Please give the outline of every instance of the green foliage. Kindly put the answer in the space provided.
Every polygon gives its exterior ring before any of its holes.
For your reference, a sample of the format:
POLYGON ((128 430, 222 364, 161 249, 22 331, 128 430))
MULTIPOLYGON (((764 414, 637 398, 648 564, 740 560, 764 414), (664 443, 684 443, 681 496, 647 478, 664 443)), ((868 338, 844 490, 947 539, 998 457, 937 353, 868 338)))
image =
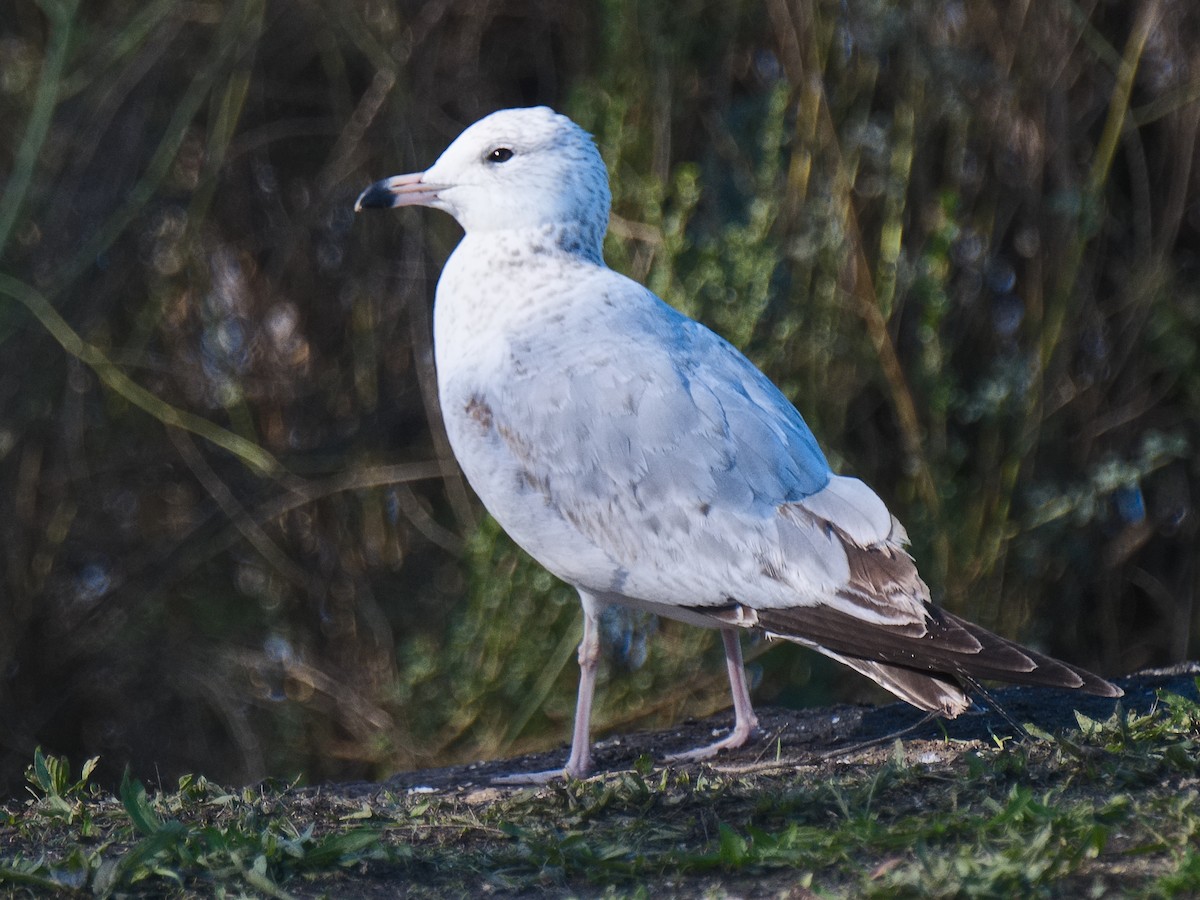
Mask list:
POLYGON ((440 895, 473 895, 492 890, 640 896, 646 885, 670 884, 687 896, 804 887, 829 896, 1190 896, 1196 886, 1195 837, 1200 831, 1200 800, 1195 783, 1200 705, 1192 698, 1167 695, 1146 715, 1119 711, 1107 721, 1081 720, 1081 729, 1002 746, 925 740, 765 773, 723 773, 707 767, 661 768, 646 765, 581 781, 558 781, 540 788, 423 792, 298 791, 287 785, 227 792, 201 778, 184 777, 176 790, 150 793, 128 776, 115 799, 69 779, 65 761, 34 758, 38 796, 0 820, 0 888, 89 891, 98 896, 231 893, 277 896, 418 890, 440 895), (48 797, 71 794, 85 810, 72 817, 60 816, 48 797))
POLYGON ((69 764, 65 757, 45 756, 40 747, 35 749, 34 762, 27 772, 26 778, 42 795, 43 801, 56 810, 68 810, 68 800, 83 793, 88 784, 88 780, 95 768, 99 758, 95 756, 84 763, 77 781, 71 781, 69 764))
POLYGON ((314 823, 298 826, 296 817, 272 799, 247 790, 240 795, 225 792, 201 778, 183 777, 175 794, 149 796, 144 786, 126 772, 115 799, 97 790, 83 791, 96 760, 88 760, 82 780, 70 784, 67 760, 43 755, 38 749, 29 777, 42 794, 17 821, 23 840, 42 845, 42 857, 0 855, 0 885, 51 890, 88 890, 97 897, 162 891, 167 884, 180 889, 200 879, 224 890, 246 890, 273 897, 289 897, 279 884, 299 874, 312 871, 327 872, 379 857, 380 828, 350 826, 318 834, 314 823), (63 815, 63 800, 73 797, 71 815, 63 815), (60 854, 64 840, 69 846, 60 854))
POLYGON ((1155 881, 1150 890, 1151 895, 1166 897, 1193 897, 1200 893, 1200 853, 1194 848, 1190 848, 1183 855, 1177 869, 1173 872, 1165 874, 1155 881))
MULTIPOLYGON (((1200 278, 1196 278, 1195 91, 1181 76, 1193 69, 1194 4, 1025 5, 839 0, 560 4, 444 5, 317 0, 279 17, 261 0, 206 4, 18 1, 0 39, 0 172, 0 545, 0 720, 17 730, 7 747, 47 745, 109 762, 98 774, 205 771, 234 783, 298 771, 313 779, 372 777, 401 767, 561 742, 574 700, 575 600, 484 524, 430 419, 435 379, 429 356, 429 283, 458 233, 451 222, 414 212, 356 221, 349 205, 370 179, 426 165, 463 124, 496 107, 549 101, 593 130, 613 174, 610 262, 735 341, 796 401, 837 467, 875 485, 908 529, 921 570, 938 598, 961 614, 1106 673, 1195 655, 1197 622, 1193 604, 1200 405, 1200 278)), ((710 636, 662 626, 641 669, 606 674, 597 721, 617 729, 711 709, 723 690, 710 636)), ((832 690, 792 676, 803 663, 769 661, 760 693, 804 703, 832 690)), ((0 749, 0 795, 17 792, 27 760, 0 749)), ((59 792, 66 817, 82 795, 59 792)))

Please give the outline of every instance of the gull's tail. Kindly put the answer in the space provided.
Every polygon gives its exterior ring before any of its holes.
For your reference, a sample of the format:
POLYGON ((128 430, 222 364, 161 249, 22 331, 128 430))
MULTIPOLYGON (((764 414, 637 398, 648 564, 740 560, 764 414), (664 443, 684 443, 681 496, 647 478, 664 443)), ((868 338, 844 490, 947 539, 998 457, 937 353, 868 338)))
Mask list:
POLYGON ((1121 688, 1083 669, 1029 649, 931 605, 923 636, 916 636, 901 629, 854 620, 827 606, 757 610, 757 624, 772 636, 791 640, 810 646, 858 671, 905 701, 921 709, 954 718, 972 704, 965 686, 977 679, 1078 690, 1104 697, 1121 697, 1121 688))

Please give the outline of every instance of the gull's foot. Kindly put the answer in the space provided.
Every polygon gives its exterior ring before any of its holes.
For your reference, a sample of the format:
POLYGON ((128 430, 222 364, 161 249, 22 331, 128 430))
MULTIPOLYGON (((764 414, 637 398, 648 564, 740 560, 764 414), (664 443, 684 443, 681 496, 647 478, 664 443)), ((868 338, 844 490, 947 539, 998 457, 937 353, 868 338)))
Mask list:
POLYGON ((756 723, 746 723, 745 727, 737 726, 725 737, 713 743, 687 751, 667 755, 663 759, 668 762, 693 762, 706 760, 714 757, 721 751, 735 749, 744 746, 754 733, 757 727, 756 723))
POLYGON ((557 780, 572 779, 583 779, 590 774, 591 762, 590 749, 586 752, 578 753, 574 751, 564 767, 531 773, 515 773, 492 777, 491 783, 499 785, 535 785, 546 784, 557 780))
POLYGON ((525 773, 516 773, 495 776, 490 779, 490 783, 497 785, 517 786, 526 785, 543 785, 558 780, 562 780, 572 777, 565 767, 537 772, 525 773))

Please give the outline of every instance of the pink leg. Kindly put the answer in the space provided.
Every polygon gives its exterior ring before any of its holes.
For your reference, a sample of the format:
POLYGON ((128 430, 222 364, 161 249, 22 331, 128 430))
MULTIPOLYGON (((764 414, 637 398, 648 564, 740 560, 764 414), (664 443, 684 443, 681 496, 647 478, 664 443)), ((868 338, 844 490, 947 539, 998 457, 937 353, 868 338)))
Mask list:
POLYGON ((735 715, 734 727, 726 737, 714 743, 689 751, 668 756, 667 761, 696 761, 711 758, 722 750, 738 748, 745 744, 759 724, 753 710, 744 668, 738 628, 722 628, 721 633, 724 646, 735 715))
POLYGON ((584 614, 583 636, 578 651, 580 677, 570 756, 564 768, 530 773, 519 773, 494 777, 491 781, 498 784, 543 784, 562 777, 564 773, 569 777, 581 778, 589 773, 591 766, 590 719, 600 654, 599 633, 597 625, 598 617, 603 608, 591 595, 579 591, 584 614))
POLYGON ((580 675, 570 757, 565 767, 566 774, 571 777, 580 778, 589 773, 591 762, 590 720, 600 653, 600 647, 597 620, 600 611, 593 597, 580 591, 580 596, 584 614, 583 636, 578 651, 580 675))

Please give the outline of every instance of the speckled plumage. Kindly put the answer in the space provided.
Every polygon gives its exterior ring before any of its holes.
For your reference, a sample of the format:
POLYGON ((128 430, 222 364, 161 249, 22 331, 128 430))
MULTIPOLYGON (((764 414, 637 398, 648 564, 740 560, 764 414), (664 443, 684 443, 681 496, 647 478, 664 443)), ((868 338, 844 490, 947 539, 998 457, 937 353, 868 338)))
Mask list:
POLYGON ((859 480, 834 474, 804 420, 773 384, 730 344, 605 265, 601 254, 610 201, 606 171, 591 138, 567 118, 541 107, 499 111, 469 127, 426 172, 379 181, 360 196, 360 206, 428 205, 452 213, 467 232, 440 275, 435 308, 435 351, 441 407, 452 447, 472 487, 509 535, 545 567, 579 590, 585 613, 580 696, 568 773, 580 776, 590 765, 588 725, 597 654, 595 618, 606 603, 624 604, 723 631, 737 719, 732 735, 693 757, 745 742, 755 725, 741 666, 737 630, 750 627, 809 646, 838 659, 921 708, 953 717, 971 704, 960 682, 973 676, 1058 685, 1116 697, 1118 689, 1088 673, 1024 649, 931 606, 928 590, 904 548, 906 534, 877 495, 859 480))

